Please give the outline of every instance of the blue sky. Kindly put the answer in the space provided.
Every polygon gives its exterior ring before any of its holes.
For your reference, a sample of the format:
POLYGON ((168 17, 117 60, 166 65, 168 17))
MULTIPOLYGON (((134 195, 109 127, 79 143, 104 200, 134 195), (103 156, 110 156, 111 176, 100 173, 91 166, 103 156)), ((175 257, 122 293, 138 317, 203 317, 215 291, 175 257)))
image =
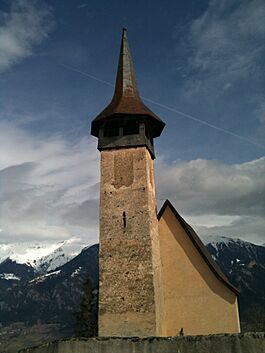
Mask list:
POLYGON ((75 236, 89 243, 96 241, 98 232, 98 191, 99 169, 96 139, 89 136, 91 120, 105 107, 112 97, 120 44, 121 28, 126 25, 141 96, 147 98, 146 104, 167 123, 166 128, 156 143, 157 158, 156 165, 158 205, 166 198, 170 198, 180 213, 203 235, 227 235, 261 243, 265 242, 264 202, 265 100, 265 44, 265 4, 263 0, 181 1, 67 1, 1 0, 0 6, 0 241, 56 241, 75 236))

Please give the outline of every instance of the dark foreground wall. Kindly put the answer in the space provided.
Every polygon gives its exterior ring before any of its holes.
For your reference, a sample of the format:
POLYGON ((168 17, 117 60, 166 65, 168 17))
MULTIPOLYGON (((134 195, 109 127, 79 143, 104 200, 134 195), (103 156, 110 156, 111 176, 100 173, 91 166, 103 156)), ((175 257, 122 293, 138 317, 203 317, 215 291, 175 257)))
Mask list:
POLYGON ((247 333, 245 334, 236 334, 200 336, 189 336, 166 338, 151 337, 147 338, 103 338, 105 337, 86 339, 76 339, 54 342, 37 347, 21 350, 20 353, 265 353, 265 333, 247 333))

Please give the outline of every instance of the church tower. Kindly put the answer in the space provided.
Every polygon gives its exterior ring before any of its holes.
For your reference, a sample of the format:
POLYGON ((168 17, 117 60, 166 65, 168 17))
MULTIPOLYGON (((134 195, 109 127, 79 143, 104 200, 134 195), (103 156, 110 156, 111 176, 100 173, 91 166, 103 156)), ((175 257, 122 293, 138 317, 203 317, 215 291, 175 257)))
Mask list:
POLYGON ((100 247, 99 322, 99 336, 153 336, 162 335, 161 320, 161 308, 163 301, 163 295, 160 276, 161 267, 160 258, 158 224, 156 209, 156 201, 153 162, 155 155, 153 139, 159 137, 165 125, 157 116, 144 105, 138 93, 133 65, 125 29, 123 29, 119 61, 114 95, 109 105, 93 120, 90 133, 98 138, 98 149, 101 155, 100 212, 100 247))

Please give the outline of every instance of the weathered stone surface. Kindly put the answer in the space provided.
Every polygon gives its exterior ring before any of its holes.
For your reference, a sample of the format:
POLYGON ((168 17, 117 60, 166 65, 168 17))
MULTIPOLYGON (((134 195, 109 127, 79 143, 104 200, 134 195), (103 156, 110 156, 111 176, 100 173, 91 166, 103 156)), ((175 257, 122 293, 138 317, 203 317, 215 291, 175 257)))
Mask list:
POLYGON ((149 152, 146 147, 129 148, 101 151, 100 220, 100 274, 99 297, 99 335, 104 336, 152 336, 160 334, 159 319, 160 292, 159 285, 160 255, 158 233, 158 223, 156 211, 153 161, 149 152))
POLYGON ((190 336, 161 338, 157 337, 141 338, 136 337, 128 338, 107 338, 101 337, 97 338, 62 341, 50 343, 39 347, 25 349, 18 353, 265 353, 265 333, 247 333, 245 334, 235 334, 199 336, 190 336))

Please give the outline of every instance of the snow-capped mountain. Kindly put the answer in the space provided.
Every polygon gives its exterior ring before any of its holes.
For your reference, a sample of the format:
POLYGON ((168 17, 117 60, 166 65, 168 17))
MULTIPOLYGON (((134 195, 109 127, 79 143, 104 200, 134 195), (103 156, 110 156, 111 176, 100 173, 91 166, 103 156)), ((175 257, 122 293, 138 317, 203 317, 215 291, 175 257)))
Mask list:
MULTIPOLYGON (((73 322, 72 313, 78 309, 84 281, 89 278, 94 288, 98 287, 98 245, 87 247, 78 253, 79 246, 83 246, 77 241, 69 241, 56 244, 49 253, 45 247, 46 254, 35 259, 31 256, 31 262, 18 263, 20 257, 16 254, 14 248, 11 258, 5 254, 2 258, 4 260, 0 264, 0 320, 3 324, 26 320, 30 324, 40 321, 45 323, 46 318, 50 322, 69 323, 73 322), (27 317, 23 316, 27 313, 27 317)), ((210 253, 232 284, 240 290, 239 303, 241 325, 244 330, 265 330, 265 325, 264 319, 265 315, 265 246, 257 245, 242 240, 225 237, 209 237, 203 239, 210 253)), ((36 249, 32 246, 27 249, 36 249)), ((38 253, 33 250, 32 254, 38 253)))
POLYGON ((71 239, 58 243, 58 247, 56 248, 50 253, 38 259, 35 263, 35 267, 38 272, 45 273, 53 270, 63 265, 68 262, 79 254, 86 245, 80 239, 76 238, 71 238, 71 239))
POLYGON ((214 259, 233 285, 241 291, 238 300, 239 304, 241 325, 244 330, 265 330, 265 324, 265 247, 262 245, 258 245, 239 239, 234 239, 226 237, 214 237, 214 238, 206 240, 208 250, 214 259))
POLYGON ((222 263, 221 267, 224 268, 230 267, 230 273, 234 272, 231 267, 235 266, 235 264, 239 264, 241 267, 246 266, 250 267, 254 264, 253 261, 255 261, 255 264, 263 264, 264 261, 265 249, 264 245, 259 245, 237 238, 231 238, 223 236, 215 237, 208 236, 202 239, 207 247, 212 256, 217 262, 222 263))
POLYGON ((85 244, 78 238, 73 238, 57 243, 39 244, 26 243, 4 244, 0 244, 0 274, 6 273, 5 278, 12 279, 12 273, 20 279, 19 275, 27 274, 31 274, 32 277, 37 274, 42 274, 53 270, 69 261, 78 255, 85 246, 85 244), (4 268, 9 272, 3 272, 4 268), (17 270, 19 269, 23 272, 17 270))
POLYGON ((9 259, 19 264, 26 264, 30 266, 34 267, 37 261, 51 253, 55 251, 55 250, 62 245, 60 243, 52 244, 25 243, 12 243, 8 244, 0 244, 0 263, 8 259, 9 259))
MULTIPOLYGON (((36 273, 30 277, 26 277, 17 271, 17 274, 7 273, 4 267, 13 260, 7 259, 0 264, 0 325, 7 325, 16 322, 23 322, 30 325, 38 322, 47 323, 59 323, 66 324, 73 321, 73 313, 78 310, 81 297, 83 293, 83 284, 89 278, 93 288, 97 288, 98 282, 98 244, 93 246, 84 248, 79 254, 66 263, 54 270, 42 274, 36 273), (5 272, 2 272, 2 265, 5 272)), ((28 266, 24 264, 16 264, 16 266, 28 266)))
POLYGON ((260 245, 252 243, 248 241, 243 240, 239 238, 234 238, 225 236, 217 235, 207 235, 205 236, 200 236, 201 239, 205 245, 212 244, 214 247, 214 244, 221 244, 221 243, 226 245, 233 244, 237 243, 239 246, 243 246, 247 244, 250 244, 250 246, 254 245, 259 246, 264 246, 265 244, 260 245))

